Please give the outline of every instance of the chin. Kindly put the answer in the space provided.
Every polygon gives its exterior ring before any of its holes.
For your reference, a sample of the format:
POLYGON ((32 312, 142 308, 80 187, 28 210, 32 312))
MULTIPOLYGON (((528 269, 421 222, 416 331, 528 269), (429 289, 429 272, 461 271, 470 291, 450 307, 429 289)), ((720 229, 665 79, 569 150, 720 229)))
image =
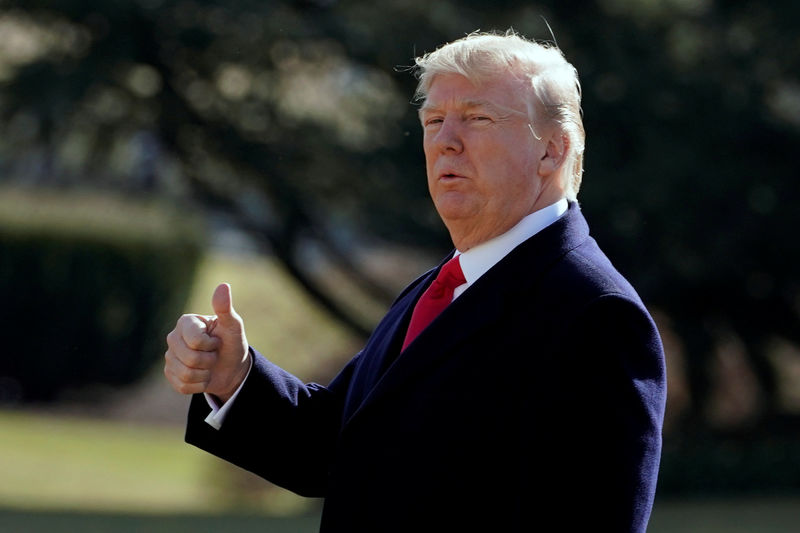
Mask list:
POLYGON ((450 219, 455 221, 472 218, 477 215, 480 211, 479 207, 475 205, 474 199, 470 199, 462 194, 449 191, 439 195, 434 202, 437 211, 442 219, 446 221, 450 219))
POLYGON ((457 225, 465 222, 474 217, 467 210, 450 207, 437 207, 437 212, 444 223, 449 227, 452 225, 457 225))

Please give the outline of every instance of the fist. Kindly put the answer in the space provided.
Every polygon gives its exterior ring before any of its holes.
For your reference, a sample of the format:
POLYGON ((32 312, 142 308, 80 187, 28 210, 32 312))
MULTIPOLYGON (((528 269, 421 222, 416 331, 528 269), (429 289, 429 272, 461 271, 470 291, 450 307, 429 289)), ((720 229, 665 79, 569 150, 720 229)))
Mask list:
POLYGON ((167 350, 165 354, 165 376, 175 390, 184 394, 207 393, 214 395, 223 402, 227 401, 245 379, 250 367, 250 357, 242 319, 233 309, 231 290, 229 284, 221 284, 216 289, 212 298, 212 307, 217 316, 184 315, 178 320, 175 328, 167 336, 167 350))

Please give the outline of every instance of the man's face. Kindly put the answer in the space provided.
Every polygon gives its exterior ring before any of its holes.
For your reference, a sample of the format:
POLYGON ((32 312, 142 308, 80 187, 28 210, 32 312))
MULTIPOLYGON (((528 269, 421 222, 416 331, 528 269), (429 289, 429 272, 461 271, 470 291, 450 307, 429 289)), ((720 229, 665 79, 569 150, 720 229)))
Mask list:
POLYGON ((455 245, 463 251, 507 231, 526 215, 543 206, 537 204, 542 182, 538 172, 540 160, 544 157, 546 144, 534 137, 518 81, 511 79, 492 80, 477 86, 459 74, 445 74, 434 77, 425 102, 420 111, 420 117, 424 131, 424 146, 429 191, 438 212, 448 228, 455 245))

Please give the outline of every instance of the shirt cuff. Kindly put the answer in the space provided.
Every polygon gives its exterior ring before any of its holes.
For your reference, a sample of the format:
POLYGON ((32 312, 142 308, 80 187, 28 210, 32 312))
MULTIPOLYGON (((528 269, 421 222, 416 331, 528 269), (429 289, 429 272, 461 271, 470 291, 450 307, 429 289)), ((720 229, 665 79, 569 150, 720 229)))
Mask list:
POLYGON ((249 374, 252 369, 253 362, 251 356, 250 363, 250 367, 246 376, 240 385, 225 404, 220 405, 217 398, 210 394, 204 392, 204 396, 211 410, 210 414, 205 418, 205 422, 217 430, 221 429, 223 423, 229 411, 235 400, 245 383, 249 374))

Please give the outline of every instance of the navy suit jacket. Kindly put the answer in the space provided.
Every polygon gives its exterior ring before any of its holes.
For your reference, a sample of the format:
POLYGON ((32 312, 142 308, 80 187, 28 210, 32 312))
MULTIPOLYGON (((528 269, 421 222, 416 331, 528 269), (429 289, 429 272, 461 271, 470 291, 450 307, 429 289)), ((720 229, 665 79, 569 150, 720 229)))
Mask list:
POLYGON ((576 203, 560 219, 516 248, 474 283, 399 354, 414 303, 436 275, 438 267, 416 280, 399 296, 363 348, 327 387, 304 383, 255 353, 254 368, 219 432, 202 421, 210 410, 201 395, 194 398, 190 408, 187 441, 299 494, 325 498, 320 530, 341 532, 492 531, 645 531, 653 500, 661 448, 661 431, 666 390, 663 351, 656 327, 635 291, 612 265, 594 241, 576 203))

